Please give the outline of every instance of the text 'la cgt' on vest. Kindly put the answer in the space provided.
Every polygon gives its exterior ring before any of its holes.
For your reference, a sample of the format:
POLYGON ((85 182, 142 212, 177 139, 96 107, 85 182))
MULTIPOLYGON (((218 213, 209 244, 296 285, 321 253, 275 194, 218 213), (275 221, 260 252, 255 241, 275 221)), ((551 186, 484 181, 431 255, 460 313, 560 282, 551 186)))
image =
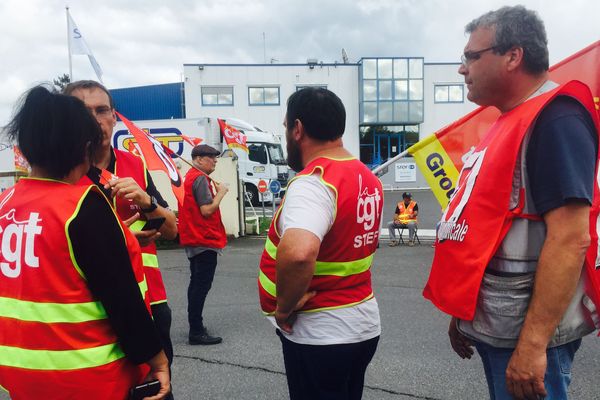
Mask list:
MULTIPOLYGON (((68 229, 69 223, 77 214, 84 198, 97 190, 99 196, 103 196, 95 186, 73 185, 46 179, 24 178, 0 196, 0 238, 4 246, 0 256, 0 386, 8 390, 12 399, 82 398, 83 393, 88 400, 125 398, 130 387, 140 383, 149 370, 147 365, 135 365, 126 358, 102 304, 93 296, 72 252, 68 229), (8 241, 16 244, 15 251, 8 252, 8 241)), ((143 296, 147 289, 141 265, 140 249, 136 238, 121 224, 134 274, 143 296)))
MULTIPOLYGON (((373 298, 370 269, 377 246, 383 202, 383 195, 381 183, 363 163, 353 158, 343 159, 317 158, 308 164, 289 184, 293 185, 295 180, 318 173, 322 182, 336 194, 335 215, 332 227, 323 239, 316 262, 314 275, 307 291, 315 291, 316 295, 306 303, 300 312, 314 312, 323 310, 350 307, 373 298)), ((276 307, 276 268, 277 248, 281 238, 277 228, 277 222, 285 203, 285 197, 271 224, 266 243, 261 259, 258 283, 261 308, 265 314, 274 314, 276 307)))

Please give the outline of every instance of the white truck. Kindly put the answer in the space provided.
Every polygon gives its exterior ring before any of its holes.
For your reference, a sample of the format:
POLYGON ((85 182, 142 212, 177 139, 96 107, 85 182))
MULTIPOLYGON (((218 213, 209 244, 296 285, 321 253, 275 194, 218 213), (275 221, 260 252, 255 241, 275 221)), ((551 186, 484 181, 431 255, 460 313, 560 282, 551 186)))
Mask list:
MULTIPOLYGON (((258 182, 263 179, 269 186, 273 180, 278 180, 282 188, 281 197, 288 183, 288 167, 279 138, 244 121, 234 118, 221 118, 229 125, 239 130, 247 136, 248 153, 238 148, 232 149, 238 158, 239 177, 243 184, 247 196, 254 205, 258 205, 261 201, 258 189, 258 182)), ((216 118, 199 118, 197 119, 178 119, 133 121, 135 125, 148 132, 154 137, 186 160, 190 160, 192 146, 182 139, 181 134, 189 137, 202 138, 202 143, 210 145, 223 153, 229 150, 220 133, 220 128, 216 118)), ((123 150, 127 150, 132 136, 122 122, 118 122, 114 130, 113 141, 113 147, 123 150)), ((262 196, 265 202, 272 202, 274 197, 268 189, 262 196)))

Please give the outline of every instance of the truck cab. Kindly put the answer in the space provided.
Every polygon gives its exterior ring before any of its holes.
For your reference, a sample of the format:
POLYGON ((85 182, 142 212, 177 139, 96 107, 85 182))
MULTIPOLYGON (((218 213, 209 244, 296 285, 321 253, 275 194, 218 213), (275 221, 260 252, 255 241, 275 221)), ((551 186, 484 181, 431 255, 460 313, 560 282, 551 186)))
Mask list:
MULTIPOLYGON (((238 160, 240 179, 243 181, 245 190, 253 205, 259 204, 261 200, 258 190, 258 181, 265 180, 268 184, 273 180, 278 180, 283 189, 279 196, 281 197, 287 185, 289 176, 287 162, 284 155, 281 143, 275 135, 263 131, 259 128, 251 125, 244 121, 233 118, 224 118, 226 123, 239 130, 246 135, 247 139, 248 153, 236 149, 235 152, 238 156, 238 160)), ((264 202, 269 202, 273 201, 273 197, 272 192, 268 191, 262 194, 264 202)))
MULTIPOLYGON (((239 178, 242 182, 246 193, 245 200, 249 200, 254 205, 273 201, 273 194, 268 190, 260 196, 258 188, 259 181, 264 180, 268 186, 273 180, 277 180, 283 188, 279 195, 281 197, 288 183, 289 171, 282 147, 278 137, 247 122, 236 118, 221 118, 229 125, 237 129, 246 135, 247 140, 248 152, 238 148, 228 149, 227 144, 223 142, 217 118, 198 118, 194 119, 175 119, 132 121, 140 128, 146 131, 178 155, 189 159, 192 147, 181 139, 181 134, 202 139, 202 143, 210 145, 223 153, 227 151, 233 151, 238 159, 239 178)), ((123 150, 128 150, 129 142, 134 139, 120 120, 114 128, 113 147, 123 150)))

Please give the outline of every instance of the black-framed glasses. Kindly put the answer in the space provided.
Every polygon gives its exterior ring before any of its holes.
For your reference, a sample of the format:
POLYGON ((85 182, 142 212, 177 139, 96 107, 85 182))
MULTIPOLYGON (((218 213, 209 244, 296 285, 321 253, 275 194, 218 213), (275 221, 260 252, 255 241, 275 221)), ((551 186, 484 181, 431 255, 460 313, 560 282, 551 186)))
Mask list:
POLYGON ((483 53, 487 51, 494 50, 496 50, 497 46, 493 46, 477 51, 468 51, 462 54, 461 57, 461 62, 463 66, 466 66, 470 63, 474 61, 479 59, 483 53))

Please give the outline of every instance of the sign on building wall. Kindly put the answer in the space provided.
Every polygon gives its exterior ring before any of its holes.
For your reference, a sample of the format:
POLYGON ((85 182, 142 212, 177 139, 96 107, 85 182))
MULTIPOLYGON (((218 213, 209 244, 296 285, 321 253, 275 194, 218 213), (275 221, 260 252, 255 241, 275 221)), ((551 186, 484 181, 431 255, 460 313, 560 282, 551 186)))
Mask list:
POLYGON ((395 182, 416 182, 416 163, 395 163, 395 182))

